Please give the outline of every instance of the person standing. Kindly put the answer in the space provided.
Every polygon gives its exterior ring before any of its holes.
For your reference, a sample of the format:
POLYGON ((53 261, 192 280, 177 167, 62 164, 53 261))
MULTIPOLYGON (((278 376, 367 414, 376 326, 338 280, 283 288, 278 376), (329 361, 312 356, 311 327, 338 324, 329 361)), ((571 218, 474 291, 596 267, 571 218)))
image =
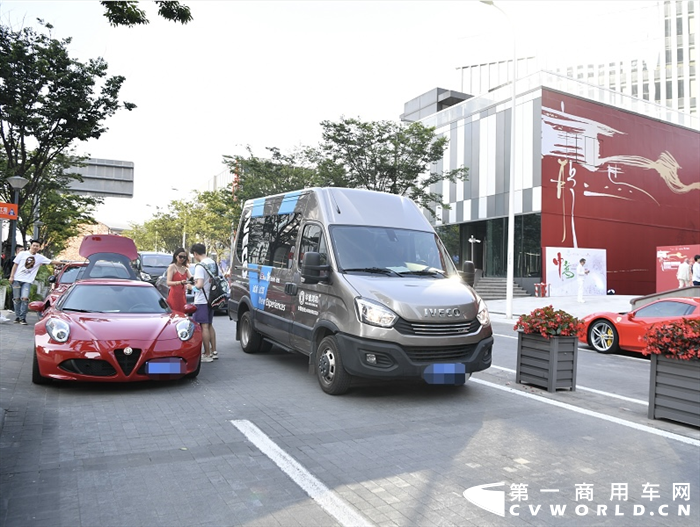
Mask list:
POLYGON ((26 317, 28 309, 29 297, 32 283, 35 279, 41 265, 51 264, 53 265, 60 264, 60 261, 51 260, 38 253, 42 244, 42 240, 30 240, 30 250, 19 252, 14 259, 9 279, 12 286, 13 298, 15 314, 15 322, 23 325, 27 325, 26 317))
POLYGON ((216 263, 210 258, 206 257, 206 249, 204 244, 200 243, 196 243, 191 248, 191 252, 196 263, 194 275, 194 300, 197 310, 192 317, 194 321, 200 323, 202 330, 204 353, 201 359, 204 362, 211 362, 219 356, 216 350, 216 334, 213 324, 213 316, 214 310, 208 304, 207 298, 210 292, 211 284, 211 280, 207 272, 204 268, 205 265, 212 274, 216 273, 216 263))
POLYGON ((589 274, 589 270, 585 268, 586 258, 581 258, 577 269, 578 295, 578 302, 583 303, 585 302, 583 298, 584 287, 585 277, 589 274))
POLYGON ((692 284, 695 286, 700 286, 700 255, 694 255, 694 263, 692 267, 692 284))
POLYGON ((679 265, 677 272, 677 277, 679 284, 679 288, 689 287, 691 284, 691 271, 688 257, 683 259, 679 265))
POLYGON ((170 287, 167 300, 168 304, 172 310, 180 313, 184 312, 184 308, 186 301, 186 291, 189 286, 187 282, 192 276, 188 268, 187 252, 182 248, 177 248, 173 254, 173 259, 166 272, 166 284, 170 287))

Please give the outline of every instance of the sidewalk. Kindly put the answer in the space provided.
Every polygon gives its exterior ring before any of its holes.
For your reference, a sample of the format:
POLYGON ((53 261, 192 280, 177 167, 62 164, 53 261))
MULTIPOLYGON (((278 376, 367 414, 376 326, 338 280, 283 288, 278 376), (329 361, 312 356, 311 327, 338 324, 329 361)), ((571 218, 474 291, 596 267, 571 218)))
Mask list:
MULTIPOLYGON (((630 301, 642 295, 606 295, 604 296, 593 296, 585 297, 585 303, 579 303, 576 296, 554 297, 522 297, 513 299, 512 312, 514 319, 523 314, 529 313, 536 308, 551 305, 556 309, 561 309, 579 318, 593 313, 606 311, 615 312, 628 312, 632 310, 630 301)), ((490 315, 497 320, 501 319, 506 320, 506 299, 486 301, 490 315)))

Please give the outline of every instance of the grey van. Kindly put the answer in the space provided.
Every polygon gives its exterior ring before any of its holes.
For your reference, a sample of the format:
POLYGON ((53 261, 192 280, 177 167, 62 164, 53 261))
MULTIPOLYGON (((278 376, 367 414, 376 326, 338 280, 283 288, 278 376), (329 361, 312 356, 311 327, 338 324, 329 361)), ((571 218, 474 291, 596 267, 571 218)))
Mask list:
POLYGON ((247 201, 243 208, 232 257, 229 317, 237 322, 236 337, 245 353, 261 352, 273 345, 309 356, 310 368, 327 394, 346 393, 353 376, 378 379, 421 378, 432 384, 463 384, 472 373, 490 367, 493 338, 488 310, 482 299, 463 279, 430 223, 410 199, 397 195, 357 189, 335 188, 313 188, 247 201))

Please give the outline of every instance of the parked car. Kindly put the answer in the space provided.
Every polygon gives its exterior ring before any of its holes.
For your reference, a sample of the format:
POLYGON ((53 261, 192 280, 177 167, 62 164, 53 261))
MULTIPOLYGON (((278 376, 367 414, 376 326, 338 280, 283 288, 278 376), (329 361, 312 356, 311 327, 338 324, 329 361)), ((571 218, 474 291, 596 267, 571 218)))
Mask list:
MULTIPOLYGON (((79 254, 88 258, 75 282, 46 310, 45 315, 35 326, 35 350, 33 360, 32 382, 43 385, 52 379, 80 381, 126 382, 156 379, 162 380, 197 376, 200 370, 201 327, 186 317, 197 309, 192 305, 185 306, 185 314, 173 313, 153 285, 137 280, 130 263, 136 256, 136 248, 131 239, 119 236, 102 235, 84 238, 79 254)), ((44 311, 44 301, 30 302, 29 308, 35 311, 44 311)))
MULTIPOLYGON (((163 297, 167 299, 170 287, 167 284, 167 270, 160 276, 159 276, 154 285, 162 295, 163 297)), ((215 314, 228 314, 228 299, 216 307, 215 314)), ((190 291, 186 291, 186 303, 194 303, 194 294, 190 291)), ((189 269, 193 277, 196 264, 190 264, 189 269)), ((222 275, 221 271, 217 266, 218 275, 222 275)))
POLYGON ((664 298, 645 305, 628 313, 599 312, 583 317, 584 331, 579 337, 579 341, 590 346, 600 353, 611 353, 621 350, 636 352, 641 352, 644 348, 644 344, 640 339, 651 325, 661 323, 667 323, 680 320, 684 318, 695 319, 700 319, 700 298, 664 298))
POLYGON ((57 273, 49 277, 49 281, 52 285, 52 287, 44 298, 45 309, 55 304, 58 299, 75 281, 83 267, 88 264, 85 262, 66 262, 57 273))
POLYGON ((168 266, 172 263, 172 254, 153 252, 138 252, 138 255, 136 259, 136 267, 141 273, 141 279, 154 284, 161 275, 166 271, 168 266))

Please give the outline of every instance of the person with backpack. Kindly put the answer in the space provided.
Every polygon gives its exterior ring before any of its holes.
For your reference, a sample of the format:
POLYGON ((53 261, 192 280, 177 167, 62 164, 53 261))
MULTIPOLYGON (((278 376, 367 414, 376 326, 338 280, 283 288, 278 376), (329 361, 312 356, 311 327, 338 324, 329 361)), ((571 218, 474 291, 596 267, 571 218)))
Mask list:
POLYGON ((211 296, 212 274, 216 273, 216 264, 212 259, 207 257, 205 245, 201 243, 195 243, 190 250, 196 263, 194 274, 194 303, 198 309, 193 315, 193 320, 201 324, 204 350, 201 361, 206 363, 213 362, 214 359, 218 359, 218 354, 216 350, 216 334, 213 324, 213 319, 214 309, 210 306, 208 297, 211 296))

